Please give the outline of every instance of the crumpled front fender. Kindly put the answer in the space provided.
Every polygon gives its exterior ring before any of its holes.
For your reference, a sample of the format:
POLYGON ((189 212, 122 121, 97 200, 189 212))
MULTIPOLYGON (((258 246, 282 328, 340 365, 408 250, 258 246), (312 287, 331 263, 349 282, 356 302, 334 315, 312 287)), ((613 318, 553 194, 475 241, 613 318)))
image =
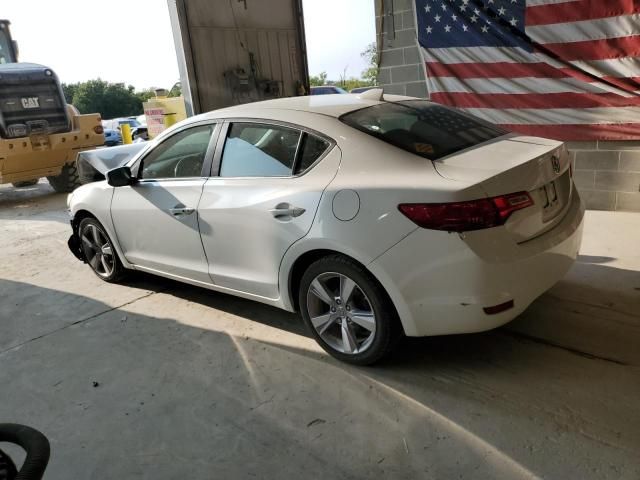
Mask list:
POLYGON ((126 164, 131 160, 143 149, 149 144, 146 142, 136 143, 118 146, 85 151, 78 153, 77 162, 78 171, 80 179, 83 184, 105 179, 106 172, 126 164))

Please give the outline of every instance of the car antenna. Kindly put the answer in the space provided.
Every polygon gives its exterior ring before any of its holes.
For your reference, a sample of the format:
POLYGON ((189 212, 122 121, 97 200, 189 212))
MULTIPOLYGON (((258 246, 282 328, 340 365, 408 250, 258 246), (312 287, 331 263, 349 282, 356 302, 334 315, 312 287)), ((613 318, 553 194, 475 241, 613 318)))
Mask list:
POLYGON ((383 88, 374 88, 358 94, 355 96, 360 99, 370 100, 385 101, 383 97, 384 92, 383 88))

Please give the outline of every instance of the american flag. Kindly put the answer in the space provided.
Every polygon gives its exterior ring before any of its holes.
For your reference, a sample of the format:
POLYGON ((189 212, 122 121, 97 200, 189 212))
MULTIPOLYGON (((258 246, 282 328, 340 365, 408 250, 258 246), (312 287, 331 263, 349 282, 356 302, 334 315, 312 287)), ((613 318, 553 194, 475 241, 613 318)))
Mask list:
POLYGON ((519 133, 565 140, 623 140, 640 139, 640 0, 416 0, 418 37, 426 67, 431 101, 461 108, 472 114, 519 133))

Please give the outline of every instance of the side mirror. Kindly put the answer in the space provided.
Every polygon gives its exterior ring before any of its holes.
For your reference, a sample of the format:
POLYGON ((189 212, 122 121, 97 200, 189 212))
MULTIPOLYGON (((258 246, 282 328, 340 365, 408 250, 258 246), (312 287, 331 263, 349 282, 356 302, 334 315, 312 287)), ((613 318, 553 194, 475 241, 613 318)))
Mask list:
POLYGON ((127 166, 122 166, 111 170, 107 172, 107 182, 110 186, 117 187, 132 185, 136 181, 132 176, 130 168, 127 166))

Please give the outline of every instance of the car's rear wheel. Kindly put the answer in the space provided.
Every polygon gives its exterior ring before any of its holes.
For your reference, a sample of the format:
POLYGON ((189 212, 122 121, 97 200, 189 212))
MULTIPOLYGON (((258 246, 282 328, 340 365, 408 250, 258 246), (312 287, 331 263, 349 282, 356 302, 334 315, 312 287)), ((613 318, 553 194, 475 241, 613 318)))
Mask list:
POLYGON ((361 365, 372 364, 387 355, 394 345, 401 331, 395 310, 382 286, 358 263, 346 257, 338 255, 330 255, 311 264, 302 277, 299 294, 299 302, 301 313, 311 332, 320 345, 331 355, 345 362, 361 365))
POLYGON ((78 230, 78 234, 81 246, 85 259, 93 271, 98 277, 107 282, 116 282, 123 277, 125 270, 121 263, 110 239, 103 227, 95 218, 85 218, 80 223, 78 230))

